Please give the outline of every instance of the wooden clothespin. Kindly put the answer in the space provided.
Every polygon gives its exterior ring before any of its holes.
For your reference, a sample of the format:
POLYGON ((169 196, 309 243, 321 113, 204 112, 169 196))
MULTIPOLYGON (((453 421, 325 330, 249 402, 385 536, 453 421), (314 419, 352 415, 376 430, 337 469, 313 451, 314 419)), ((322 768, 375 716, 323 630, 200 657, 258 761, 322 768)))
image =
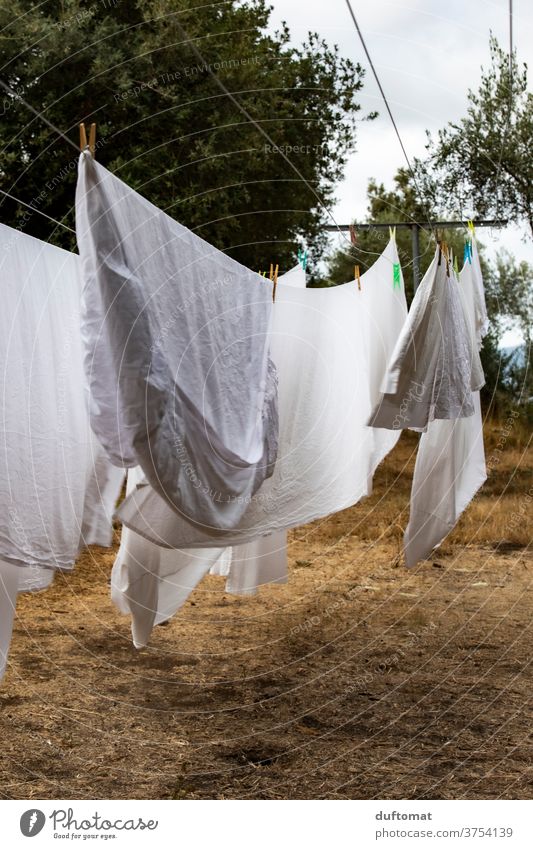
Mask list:
POLYGON ((357 282, 358 286, 358 290, 361 291, 360 270, 359 265, 355 265, 355 279, 357 282))
POLYGON ((350 224, 349 228, 351 244, 354 246, 357 244, 357 234, 356 229, 354 224, 350 224))
POLYGON ((446 271, 448 277, 449 275, 450 252, 448 246, 446 242, 441 242, 441 250, 443 255, 444 255, 446 266, 446 271))
POLYGON ((273 302, 275 301, 278 278, 278 274, 279 266, 277 263, 272 277, 272 264, 271 267, 271 279, 273 282, 273 302))
POLYGON ((83 152, 88 146, 91 157, 95 158, 96 142, 96 123, 91 123, 89 133, 89 141, 87 142, 85 123, 81 122, 79 126, 80 136, 80 148, 83 152))

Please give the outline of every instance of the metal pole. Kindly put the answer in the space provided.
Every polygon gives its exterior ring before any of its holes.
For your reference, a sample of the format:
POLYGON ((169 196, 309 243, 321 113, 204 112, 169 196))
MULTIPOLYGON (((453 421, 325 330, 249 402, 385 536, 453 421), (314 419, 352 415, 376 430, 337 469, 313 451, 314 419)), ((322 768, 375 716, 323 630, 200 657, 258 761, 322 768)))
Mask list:
POLYGON ((420 260, 419 231, 419 227, 416 223, 412 225, 412 243, 413 265, 413 278, 414 292, 416 293, 420 280, 419 262, 420 260))
MULTIPOLYGON (((399 229, 411 229, 414 223, 421 229, 425 229, 429 234, 431 231, 428 225, 420 222, 414 222, 412 221, 377 223, 366 223, 362 224, 358 223, 346 224, 326 225, 323 229, 327 232, 349 231, 352 226, 357 230, 366 231, 378 230, 383 229, 387 230, 391 227, 399 229)), ((507 226, 508 222, 506 219, 488 219, 486 220, 474 220, 473 222, 475 227, 494 227, 499 228, 507 226)), ((432 222, 433 228, 443 229, 450 228, 466 228, 467 221, 436 221, 432 222)))

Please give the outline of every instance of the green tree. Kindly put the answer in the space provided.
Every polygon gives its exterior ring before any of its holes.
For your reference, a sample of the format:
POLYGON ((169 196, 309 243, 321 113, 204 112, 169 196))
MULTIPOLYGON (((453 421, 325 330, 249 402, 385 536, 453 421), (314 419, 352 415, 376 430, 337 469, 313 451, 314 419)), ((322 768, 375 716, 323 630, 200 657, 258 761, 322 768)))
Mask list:
MULTIPOLYGON (((297 249, 307 239, 317 257, 324 246, 323 224, 349 151, 353 148, 364 72, 312 33, 301 48, 290 47, 287 26, 274 35, 267 31, 270 9, 263 0, 229 0, 204 7, 191 0, 93 0, 57 0, 36 4, 27 0, 16 0, 0 9, 0 78, 77 143, 79 121, 98 122, 98 159, 109 169, 198 234, 253 268, 265 268, 273 260, 284 270, 294 263, 297 249), (219 88, 209 72, 214 72, 274 141, 274 149, 219 88), (203 63, 184 38, 182 25, 203 56, 203 63), (295 172, 277 149, 283 150, 300 173, 295 172)), ((0 177, 3 188, 72 227, 77 153, 13 97, 5 95, 2 103, 0 133, 0 177)), ((72 248, 72 236, 4 198, 1 202, 4 222, 72 248)))
POLYGON ((428 133, 428 158, 423 162, 417 162, 418 175, 425 183, 425 191, 431 196, 434 206, 447 214, 486 217, 505 217, 514 222, 527 221, 533 234, 533 95, 528 90, 527 65, 519 66, 515 53, 511 58, 498 44, 495 38, 490 38, 491 64, 487 70, 483 70, 478 91, 469 91, 469 104, 466 116, 457 123, 450 123, 434 138, 428 133))

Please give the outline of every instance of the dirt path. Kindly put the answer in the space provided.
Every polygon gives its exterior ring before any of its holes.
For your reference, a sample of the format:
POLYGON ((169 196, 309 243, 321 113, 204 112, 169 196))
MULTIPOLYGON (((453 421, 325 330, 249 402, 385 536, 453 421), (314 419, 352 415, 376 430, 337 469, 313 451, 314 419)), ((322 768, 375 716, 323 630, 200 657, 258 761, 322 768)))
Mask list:
POLYGON ((532 538, 527 516, 533 461, 518 451, 506 471, 501 464, 435 559, 409 572, 398 562, 399 541, 407 516, 414 438, 408 435, 380 471, 373 496, 357 507, 291 533, 289 584, 262 590, 254 599, 227 596, 220 578, 206 579, 172 623, 156 629, 150 647, 139 653, 132 649, 128 621, 116 613, 109 600, 108 581, 114 553, 95 548, 84 554, 74 575, 58 578, 49 592, 21 599, 13 642, 10 667, 0 691, 0 794, 11 798, 533 798, 531 684, 533 588, 533 561, 524 541, 532 538))

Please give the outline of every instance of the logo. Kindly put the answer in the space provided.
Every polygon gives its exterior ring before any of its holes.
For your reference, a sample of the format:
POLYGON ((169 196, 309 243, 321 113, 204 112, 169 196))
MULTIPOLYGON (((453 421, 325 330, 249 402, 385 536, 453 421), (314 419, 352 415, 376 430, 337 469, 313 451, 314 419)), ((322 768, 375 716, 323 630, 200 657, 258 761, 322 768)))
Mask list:
POLYGON ((46 820, 45 814, 41 811, 37 809, 30 809, 23 813, 20 819, 20 829, 23 835, 27 837, 32 837, 40 833, 45 824, 46 820))

